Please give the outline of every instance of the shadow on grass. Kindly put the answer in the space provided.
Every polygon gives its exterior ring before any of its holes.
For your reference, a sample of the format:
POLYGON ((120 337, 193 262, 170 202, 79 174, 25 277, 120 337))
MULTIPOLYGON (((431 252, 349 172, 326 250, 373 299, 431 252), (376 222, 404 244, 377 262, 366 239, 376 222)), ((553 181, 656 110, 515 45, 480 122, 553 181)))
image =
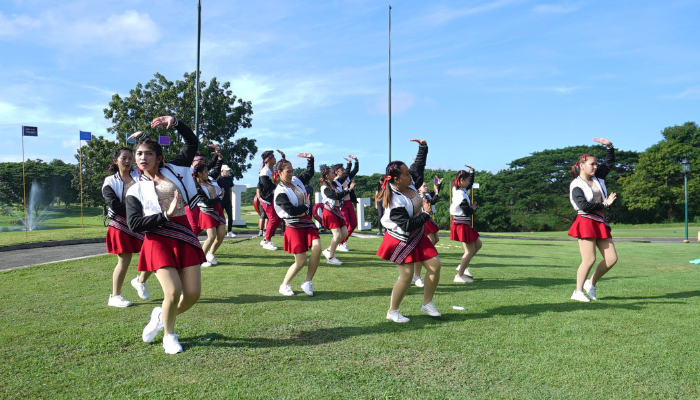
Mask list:
POLYGON ((242 294, 237 296, 210 298, 200 298, 197 303, 207 303, 252 304, 269 302, 292 301, 305 301, 342 300, 356 298, 380 296, 390 297, 393 288, 389 286, 384 288, 380 288, 363 292, 320 291, 316 290, 313 297, 309 297, 302 293, 298 293, 294 296, 288 296, 276 295, 270 296, 266 295, 242 294))

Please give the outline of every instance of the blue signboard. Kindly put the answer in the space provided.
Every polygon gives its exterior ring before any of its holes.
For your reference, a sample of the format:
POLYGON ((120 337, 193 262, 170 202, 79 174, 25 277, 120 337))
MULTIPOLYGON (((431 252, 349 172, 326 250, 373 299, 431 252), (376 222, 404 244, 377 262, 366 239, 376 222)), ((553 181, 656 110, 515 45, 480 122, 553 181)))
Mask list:
POLYGON ((38 129, 37 127, 27 126, 22 126, 22 135, 25 136, 34 136, 34 137, 38 136, 38 129))
POLYGON ((162 145, 170 145, 170 137, 168 136, 159 136, 159 144, 162 145))
POLYGON ((91 141, 92 139, 92 137, 91 132, 80 131, 80 139, 78 140, 91 141))

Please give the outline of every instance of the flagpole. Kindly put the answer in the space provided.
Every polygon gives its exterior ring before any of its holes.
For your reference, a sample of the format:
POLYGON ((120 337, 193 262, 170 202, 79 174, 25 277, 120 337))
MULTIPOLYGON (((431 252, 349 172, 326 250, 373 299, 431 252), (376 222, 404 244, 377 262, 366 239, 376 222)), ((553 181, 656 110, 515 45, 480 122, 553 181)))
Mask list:
POLYGON ((82 142, 83 141, 79 140, 79 168, 80 182, 80 186, 81 218, 81 232, 83 236, 84 234, 83 213, 83 195, 82 174, 82 142))
POLYGON ((391 10, 392 8, 389 4, 389 54, 388 61, 389 59, 388 68, 389 75, 388 78, 389 89, 388 96, 388 103, 389 125, 389 156, 389 164, 392 160, 391 153, 391 10))
POLYGON ((23 168, 23 181, 24 203, 24 213, 25 219, 24 217, 25 231, 25 237, 28 238, 27 215, 26 189, 25 173, 25 169, 24 146, 23 140, 24 134, 24 126, 22 126, 22 146, 23 168))
POLYGON ((199 138, 199 124, 200 102, 200 91, 199 87, 200 71, 200 52, 201 30, 201 0, 199 0, 197 8, 198 10, 198 27, 197 50, 197 66, 195 87, 196 93, 196 99, 195 122, 195 133, 199 138))

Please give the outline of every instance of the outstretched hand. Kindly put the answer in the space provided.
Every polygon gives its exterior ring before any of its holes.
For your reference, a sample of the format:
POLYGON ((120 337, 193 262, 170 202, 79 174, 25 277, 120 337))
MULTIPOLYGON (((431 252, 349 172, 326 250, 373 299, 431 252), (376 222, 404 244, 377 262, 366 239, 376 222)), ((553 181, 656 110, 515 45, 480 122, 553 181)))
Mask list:
POLYGON ((597 142, 605 146, 608 146, 612 144, 609 140, 602 138, 593 138, 593 141, 597 142))
POLYGON ((212 148, 218 153, 220 150, 220 146, 218 145, 212 144, 208 144, 208 146, 212 148))
POLYGON ((151 123, 151 128, 155 128, 159 126, 166 125, 166 129, 168 129, 171 127, 175 120, 175 118, 171 116, 162 116, 154 119, 151 123))
POLYGON ((356 161, 358 161, 358 158, 356 156, 352 155, 348 155, 348 157, 356 161))
POLYGON ((473 201, 471 205, 471 208, 475 210, 478 208, 478 203, 475 201, 473 201))
POLYGON ((128 140, 129 140, 141 137, 144 134, 143 131, 139 131, 130 135, 127 139, 128 140))
POLYGON ((419 145, 427 145, 427 142, 425 140, 421 139, 412 139, 408 140, 411 141, 419 143, 419 145))
POLYGON ((354 189, 355 185, 355 181, 354 180, 350 182, 349 188, 350 190, 354 189))
POLYGON ((286 159, 286 157, 285 153, 278 149, 275 150, 279 153, 280 153, 280 154, 282 157, 282 159, 286 159))
POLYGON ((470 171, 475 171, 475 169, 471 166, 465 164, 464 166, 470 169, 470 171))
POLYGON ((351 161, 351 160, 347 158, 343 157, 343 159, 347 161, 349 164, 351 161))
POLYGON ((174 191, 174 197, 172 202, 171 203, 167 212, 168 217, 172 217, 175 213, 175 212, 181 208, 178 205, 179 199, 179 195, 178 190, 174 191))
POLYGON ((311 153, 299 153, 297 156, 297 157, 302 158, 311 158, 313 157, 311 153))
POLYGON ((616 199, 617 196, 616 193, 611 193, 607 198, 605 201, 608 205, 609 206, 611 206, 616 199))

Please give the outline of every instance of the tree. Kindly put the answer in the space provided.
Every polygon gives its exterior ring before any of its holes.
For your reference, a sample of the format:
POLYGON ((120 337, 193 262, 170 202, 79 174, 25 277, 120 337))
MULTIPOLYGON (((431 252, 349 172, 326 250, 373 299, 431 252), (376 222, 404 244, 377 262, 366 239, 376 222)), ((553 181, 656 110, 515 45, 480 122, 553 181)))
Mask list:
MULTIPOLYGON (((664 139, 641 154, 633 173, 621 180, 622 192, 630 209, 645 211, 650 223, 658 219, 663 219, 669 222, 674 221, 677 212, 684 208, 684 180, 681 170, 680 160, 686 156, 693 165, 697 166, 700 159, 700 133, 698 129, 698 125, 693 122, 688 122, 681 126, 667 127, 662 133, 664 139)), ((691 219, 700 203, 700 186, 696 180, 689 179, 689 215, 691 219)))
MULTIPOLYGON (((104 180, 109 174, 108 168, 112 161, 112 152, 121 145, 111 141, 101 136, 98 137, 93 135, 91 141, 87 141, 82 147, 82 151, 77 153, 75 157, 82 169, 82 173, 83 203, 89 206, 105 206, 105 202, 101 191, 104 180)), ((79 168, 75 167, 73 171, 72 187, 77 191, 77 200, 80 201, 80 181, 79 168)))
MULTIPOLYGON (((177 134, 169 130, 150 128, 150 120, 161 115, 173 115, 195 130, 195 106, 196 98, 195 85, 196 73, 184 73, 184 80, 169 81, 159 73, 145 85, 138 83, 123 100, 118 94, 113 95, 109 107, 104 109, 105 118, 110 119, 115 124, 108 128, 108 132, 115 134, 118 142, 123 143, 126 137, 133 132, 142 131, 153 138, 159 135, 171 137, 171 145, 164 148, 165 161, 175 158, 182 145, 177 134)), ((231 167, 231 177, 240 179, 247 170, 253 166, 250 162, 257 151, 256 140, 243 137, 231 141, 239 129, 252 127, 252 103, 238 98, 231 92, 229 81, 221 85, 214 77, 208 85, 203 81, 199 83, 201 92, 200 105, 200 150, 209 155, 213 150, 206 145, 215 143, 221 146, 221 152, 225 163, 231 167)))
POLYGON ((54 159, 49 164, 52 179, 47 182, 47 193, 50 193, 54 197, 58 198, 64 205, 64 210, 66 213, 70 204, 75 202, 78 199, 79 193, 71 184, 73 176, 77 173, 77 166, 73 164, 68 164, 59 159, 54 159))

